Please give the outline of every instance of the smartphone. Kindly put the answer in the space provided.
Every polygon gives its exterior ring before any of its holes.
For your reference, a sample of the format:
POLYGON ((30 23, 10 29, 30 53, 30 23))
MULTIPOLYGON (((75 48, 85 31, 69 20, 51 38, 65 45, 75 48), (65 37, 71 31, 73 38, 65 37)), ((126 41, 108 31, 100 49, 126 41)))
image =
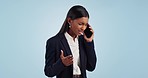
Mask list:
POLYGON ((88 24, 86 30, 85 28, 84 32, 87 38, 90 38, 92 36, 92 32, 91 32, 89 27, 91 26, 88 24))

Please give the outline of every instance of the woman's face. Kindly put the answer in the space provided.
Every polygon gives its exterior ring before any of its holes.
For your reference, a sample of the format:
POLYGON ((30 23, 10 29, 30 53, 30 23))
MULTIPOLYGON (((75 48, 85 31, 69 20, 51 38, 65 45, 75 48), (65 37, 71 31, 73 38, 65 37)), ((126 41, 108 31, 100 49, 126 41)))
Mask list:
POLYGON ((77 36, 78 35, 82 35, 88 24, 88 17, 80 17, 82 18, 78 18, 73 20, 70 19, 69 21, 70 27, 70 29, 73 33, 74 34, 77 36))

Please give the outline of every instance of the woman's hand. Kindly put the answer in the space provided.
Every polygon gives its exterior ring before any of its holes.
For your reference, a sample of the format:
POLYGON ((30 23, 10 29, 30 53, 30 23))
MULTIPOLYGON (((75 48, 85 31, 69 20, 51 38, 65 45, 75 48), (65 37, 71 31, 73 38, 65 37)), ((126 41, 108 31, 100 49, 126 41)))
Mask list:
POLYGON ((64 50, 61 50, 61 54, 60 57, 62 61, 62 63, 66 66, 72 65, 73 63, 73 59, 72 55, 69 55, 65 57, 63 51, 64 50))
POLYGON ((90 30, 92 33, 91 37, 87 38, 86 34, 84 32, 84 39, 88 42, 92 42, 92 41, 94 37, 94 32, 91 26, 89 26, 90 30))

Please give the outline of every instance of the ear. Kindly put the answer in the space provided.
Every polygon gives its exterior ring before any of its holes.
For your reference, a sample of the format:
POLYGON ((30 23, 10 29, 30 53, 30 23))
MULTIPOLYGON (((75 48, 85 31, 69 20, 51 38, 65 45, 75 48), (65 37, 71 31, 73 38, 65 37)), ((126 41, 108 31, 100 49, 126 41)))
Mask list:
POLYGON ((67 23, 68 21, 69 25, 71 24, 72 20, 71 18, 67 18, 67 23))

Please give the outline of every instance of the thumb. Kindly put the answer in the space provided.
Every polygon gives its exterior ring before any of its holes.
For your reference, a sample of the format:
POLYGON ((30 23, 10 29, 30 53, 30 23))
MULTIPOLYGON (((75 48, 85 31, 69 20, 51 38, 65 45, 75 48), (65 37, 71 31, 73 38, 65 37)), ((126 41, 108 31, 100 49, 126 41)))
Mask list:
POLYGON ((61 50, 61 54, 60 57, 63 58, 64 56, 63 50, 61 50))

